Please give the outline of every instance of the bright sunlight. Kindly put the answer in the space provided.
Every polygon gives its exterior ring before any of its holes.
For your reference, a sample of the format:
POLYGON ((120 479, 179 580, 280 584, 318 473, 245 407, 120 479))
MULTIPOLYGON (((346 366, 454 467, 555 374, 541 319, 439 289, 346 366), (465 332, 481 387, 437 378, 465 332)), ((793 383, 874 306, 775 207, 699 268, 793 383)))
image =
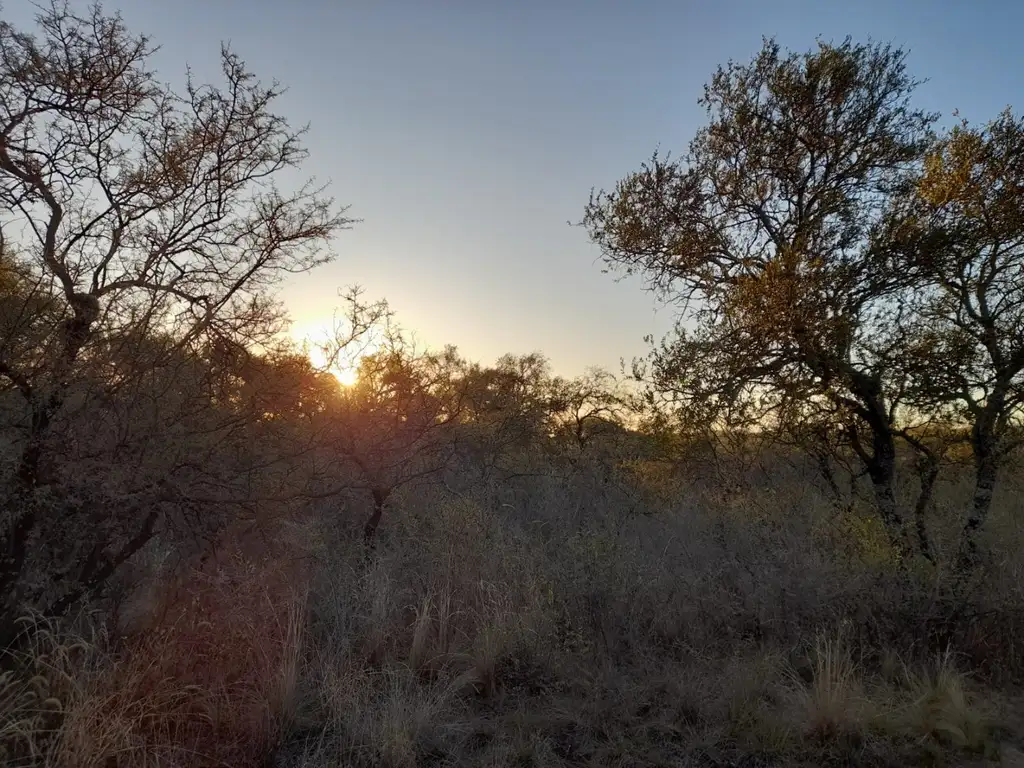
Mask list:
MULTIPOLYGON (((300 346, 304 346, 311 362, 317 369, 325 370, 334 376, 340 384, 346 387, 353 386, 358 380, 358 369, 362 354, 351 358, 347 357, 343 354, 339 360, 329 361, 324 347, 330 336, 325 326, 311 323, 292 327, 290 335, 300 346)), ((368 351, 362 348, 363 355, 368 351)))
POLYGON ((355 385, 358 380, 358 371, 356 367, 348 367, 340 370, 332 370, 331 372, 339 382, 346 387, 355 385))

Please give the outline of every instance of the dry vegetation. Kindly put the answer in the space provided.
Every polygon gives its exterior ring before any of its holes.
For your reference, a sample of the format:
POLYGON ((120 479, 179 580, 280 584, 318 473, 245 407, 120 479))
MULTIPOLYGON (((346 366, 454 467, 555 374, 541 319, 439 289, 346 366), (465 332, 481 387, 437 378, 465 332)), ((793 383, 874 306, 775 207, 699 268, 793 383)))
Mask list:
POLYGON ((366 304, 354 290, 325 359, 362 354, 358 382, 347 388, 279 339, 287 317, 271 298, 276 281, 329 260, 329 238, 352 222, 315 184, 287 192, 267 184, 302 165, 301 133, 272 111, 280 88, 262 86, 234 53, 223 51, 223 84, 173 91, 146 69, 152 47, 98 7, 80 15, 60 2, 42 10, 33 35, 0 22, 0 762, 22 768, 613 766, 1024 765, 1024 470, 1017 449, 1024 398, 1024 165, 1024 124, 1007 112, 986 129, 931 136, 933 118, 910 109, 902 52, 846 43, 796 57, 769 43, 751 65, 724 67, 705 94, 711 119, 684 162, 659 159, 589 203, 585 225, 610 262, 643 273, 668 299, 697 307, 627 383, 599 370, 570 380, 553 375, 542 355, 505 356, 490 367, 412 345, 384 303, 366 304))
MULTIPOLYGON (((728 502, 686 480, 670 495, 617 479, 605 485, 579 469, 574 476, 473 488, 457 494, 435 485, 398 492, 389 509, 393 522, 369 557, 357 534, 362 519, 333 510, 292 522, 269 544, 230 554, 180 584, 174 598, 131 606, 135 629, 115 644, 110 637, 75 641, 51 628, 38 634, 22 669, 5 677, 3 723, 11 764, 67 766, 148 765, 412 766, 457 765, 1014 765, 1024 747, 1020 693, 1024 666, 1016 636, 1024 624, 1019 580, 986 579, 958 617, 941 604, 943 569, 902 577, 881 554, 886 540, 837 529, 835 508, 818 491, 813 474, 777 478, 767 491, 736 469, 737 490, 728 502)), ((998 504, 991 536, 993 558, 1011 560, 1023 542, 1010 487, 998 504)), ((948 487, 940 497, 952 512, 966 488, 948 487)), ((955 516, 945 522, 954 542, 955 516)))

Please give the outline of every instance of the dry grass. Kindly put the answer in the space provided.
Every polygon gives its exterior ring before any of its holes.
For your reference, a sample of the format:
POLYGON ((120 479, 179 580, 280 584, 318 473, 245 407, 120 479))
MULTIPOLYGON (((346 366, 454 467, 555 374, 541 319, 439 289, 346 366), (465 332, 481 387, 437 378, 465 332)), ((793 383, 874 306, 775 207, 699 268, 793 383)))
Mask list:
POLYGON ((945 747, 976 752, 983 751, 987 744, 989 723, 986 714, 969 690, 969 680, 956 666, 953 655, 947 651, 938 657, 935 663, 921 670, 916 674, 908 673, 912 701, 905 711, 903 725, 919 743, 934 752, 941 752, 945 747))
POLYGON ((28 647, 4 659, 4 671, 0 676, 0 757, 5 766, 32 765, 46 760, 61 748, 61 725, 67 711, 75 706, 80 697, 79 678, 94 653, 94 644, 83 639, 63 636, 56 625, 37 616, 27 616, 19 623, 29 639, 28 647))
MULTIPOLYGON (((1024 740, 1023 720, 1006 707, 1024 673, 1012 641, 987 628, 1022 607, 1019 586, 998 576, 976 598, 969 611, 989 618, 958 626, 936 598, 943 574, 918 568, 906 578, 893 569, 870 530, 848 548, 838 544, 861 529, 835 517, 813 488, 796 482, 723 500, 698 490, 684 495, 545 482, 518 490, 518 496, 459 496, 424 488, 397 498, 373 558, 340 534, 334 521, 305 524, 292 545, 316 567, 307 575, 280 559, 227 558, 217 569, 191 576, 154 625, 115 652, 40 632, 37 646, 0 691, 0 732, 25 755, 23 764, 43 766, 376 766, 410 768, 419 766, 954 765, 958 760, 1011 759, 1024 740)), ((992 543, 995 559, 1004 560, 1023 543, 1019 530, 1010 524, 992 543)), ((948 537, 939 510, 935 540, 941 554, 948 537)), ((1003 507, 994 517, 996 526, 1015 519, 1003 507)))
POLYGON ((859 675, 860 671, 852 658, 841 627, 832 634, 819 633, 815 640, 810 661, 810 681, 805 681, 796 673, 792 674, 802 715, 798 721, 804 735, 821 743, 855 739, 862 735, 865 723, 868 718, 868 704, 859 675))
POLYGON ((41 704, 57 712, 46 740, 30 754, 22 748, 25 764, 72 768, 114 768, 118 766, 256 766, 274 749, 289 723, 297 683, 305 617, 303 595, 285 587, 269 563, 257 570, 239 556, 213 577, 197 573, 165 611, 162 621, 113 652, 105 652, 101 646, 61 642, 47 632, 35 636, 54 650, 36 654, 35 666, 43 664, 54 674, 33 677, 19 684, 27 690, 20 701, 3 700, 5 723, 14 723, 14 711, 27 712, 32 699, 26 692, 45 676, 49 687, 59 678, 62 697, 52 695, 41 704), (67 661, 73 651, 88 657, 71 666, 67 661))

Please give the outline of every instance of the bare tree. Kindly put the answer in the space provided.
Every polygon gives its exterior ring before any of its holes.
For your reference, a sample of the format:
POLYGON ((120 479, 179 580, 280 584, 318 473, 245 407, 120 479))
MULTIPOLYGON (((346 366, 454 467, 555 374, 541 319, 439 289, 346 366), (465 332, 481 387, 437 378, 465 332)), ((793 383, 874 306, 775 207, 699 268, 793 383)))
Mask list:
MULTIPOLYGON (((222 50, 222 84, 202 85, 189 76, 181 93, 160 81, 147 67, 153 50, 148 38, 130 35, 118 16, 105 15, 97 5, 82 15, 58 0, 38 14, 35 35, 0 21, 0 253, 17 253, 34 301, 43 295, 55 320, 42 335, 39 354, 27 360, 15 334, 0 345, 0 374, 20 392, 26 405, 25 430, 15 472, 17 514, 6 514, 0 524, 0 589, 10 610, 16 610, 28 548, 45 512, 36 495, 50 480, 47 453, 52 428, 87 369, 113 339, 158 332, 168 339, 167 354, 223 338, 239 344, 259 341, 280 328, 279 316, 266 290, 284 275, 309 269, 328 260, 327 240, 350 221, 313 181, 287 192, 275 183, 306 158, 302 133, 273 111, 281 86, 260 84, 231 50, 222 50)), ((98 557, 106 562, 120 561, 154 529, 147 515, 115 553, 102 543, 98 557)), ((168 494, 155 486, 137 505, 156 509, 168 494)))

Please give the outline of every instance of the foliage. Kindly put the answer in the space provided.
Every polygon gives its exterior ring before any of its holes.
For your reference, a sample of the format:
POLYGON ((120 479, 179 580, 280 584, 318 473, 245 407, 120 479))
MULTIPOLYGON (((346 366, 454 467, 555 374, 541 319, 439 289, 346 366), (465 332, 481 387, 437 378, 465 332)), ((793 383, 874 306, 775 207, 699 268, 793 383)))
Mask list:
POLYGON ((964 531, 965 550, 969 555, 991 499, 1000 457, 1017 443, 1006 436, 1019 405, 1016 379, 1024 363, 1016 352, 1019 195, 1017 144, 1024 131, 1008 112, 982 133, 962 128, 937 139, 930 128, 936 117, 914 108, 910 100, 917 83, 906 71, 904 51, 883 45, 846 42, 822 43, 806 54, 787 53, 771 40, 749 64, 730 63, 716 72, 701 99, 709 118, 682 160, 655 157, 608 192, 593 193, 583 222, 611 265, 645 277, 649 287, 680 308, 679 325, 634 371, 650 388, 649 402, 665 397, 679 420, 721 431, 773 432, 816 455, 827 476, 831 460, 853 456, 873 483, 877 509, 898 551, 911 550, 904 512, 894 504, 899 442, 916 452, 920 494, 913 510, 918 551, 933 562, 925 521, 939 467, 952 444, 921 437, 970 425, 977 472, 975 501, 964 531))

